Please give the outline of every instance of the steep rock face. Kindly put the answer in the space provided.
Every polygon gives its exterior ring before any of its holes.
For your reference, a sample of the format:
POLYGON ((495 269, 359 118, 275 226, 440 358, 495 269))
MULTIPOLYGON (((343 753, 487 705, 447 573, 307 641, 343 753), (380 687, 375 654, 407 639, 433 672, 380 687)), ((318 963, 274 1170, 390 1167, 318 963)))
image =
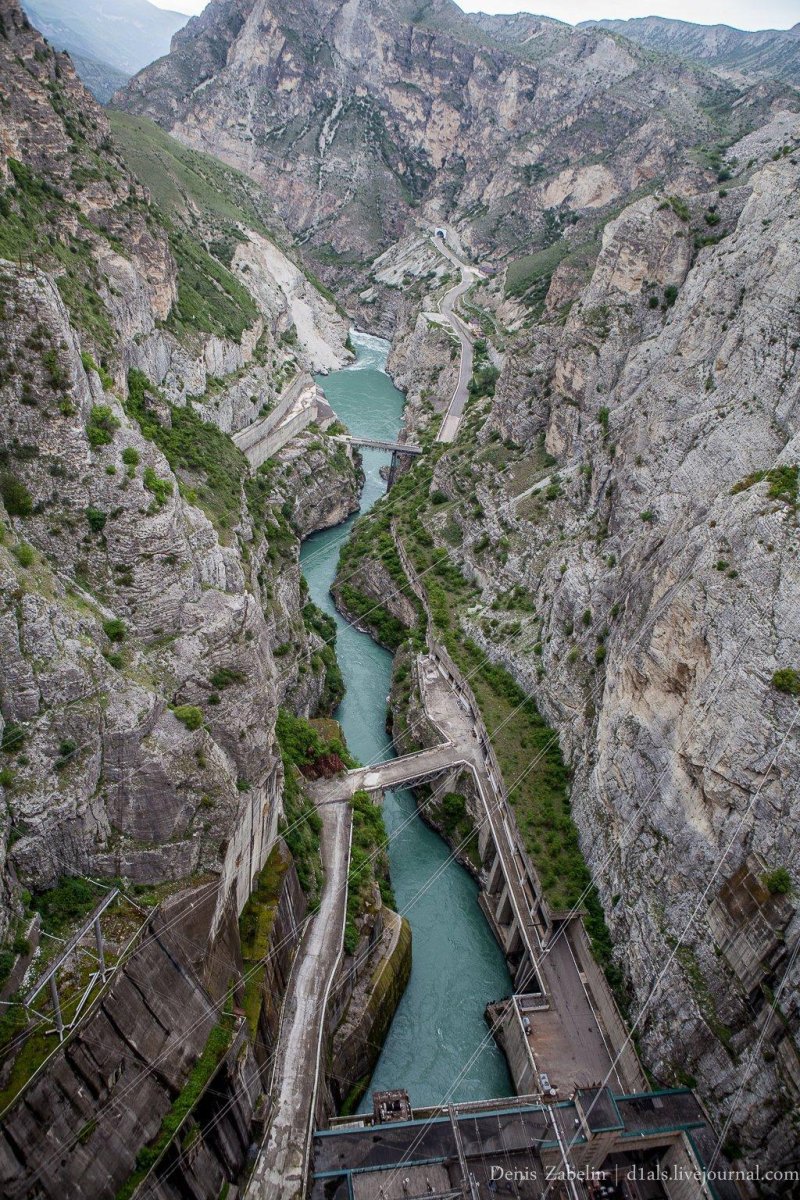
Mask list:
MULTIPOLYGON (((800 930, 793 906, 758 936, 757 968, 744 970, 733 943, 754 934, 729 898, 738 872, 788 870, 797 889, 797 700, 773 682, 776 672, 800 663, 796 565, 800 395, 798 388, 800 249, 797 158, 765 155, 768 164, 727 194, 639 200, 608 225, 589 282, 575 289, 565 318, 548 295, 543 323, 511 339, 493 399, 472 402, 464 436, 438 463, 432 486, 451 501, 433 508, 430 527, 483 592, 486 609, 462 615, 465 631, 527 688, 555 727, 574 772, 572 808, 633 994, 632 1010, 648 1064, 662 1081, 694 1075, 722 1125, 730 1110, 738 1142, 756 1156, 787 1163, 796 1135, 792 1114, 799 1093, 797 969, 789 960, 800 930), (521 582, 533 613, 521 621, 509 597, 521 582), (708 213, 725 237, 703 247, 708 213), (782 1022, 764 999, 779 990, 782 1022)), ((415 349, 416 387, 425 381, 415 349)))
MULTIPOLYGON (((3 294, 0 436, 4 679, 0 708, 16 752, 4 754, 3 934, 17 915, 21 889, 50 888, 63 874, 119 875, 143 883, 186 879, 212 869, 241 908, 276 829, 283 773, 272 733, 277 702, 291 702, 302 669, 301 710, 313 712, 326 685, 321 639, 302 619, 297 536, 281 514, 281 505, 312 510, 302 533, 323 508, 303 501, 313 482, 297 467, 275 488, 265 473, 250 479, 245 459, 222 433, 267 402, 301 365, 336 365, 345 335, 345 322, 262 230, 266 203, 201 155, 188 163, 158 130, 159 167, 150 173, 163 200, 168 180, 184 188, 173 215, 194 202, 199 178, 205 207, 196 208, 197 240, 170 222, 129 172, 103 113, 81 87, 67 59, 50 51, 12 0, 3 0, 0 57, 2 64, 0 256, 3 294), (217 232, 248 290, 204 246, 219 208, 230 218, 217 232), (287 642, 293 653, 278 666, 272 651, 287 642), (203 402, 186 403, 193 386, 203 402), (43 270, 23 265, 33 257, 43 270)), ((354 506, 359 482, 353 463, 330 445, 317 454, 316 469, 344 510, 354 506)))
POLYGON ((712 74, 654 63, 635 46, 595 30, 579 30, 531 18, 518 38, 514 18, 470 19, 448 0, 421 5, 389 5, 381 0, 323 0, 311 5, 285 0, 217 0, 175 37, 171 54, 136 77, 118 99, 128 109, 149 115, 187 144, 205 148, 270 186, 284 220, 315 249, 321 268, 347 285, 364 278, 366 263, 399 235, 412 207, 423 201, 426 218, 460 220, 463 240, 481 254, 519 254, 547 242, 572 223, 587 237, 596 225, 596 213, 670 172, 704 176, 689 147, 709 149, 720 139, 705 110, 724 103, 731 130, 754 123, 782 93, 781 86, 737 89, 712 74))
POLYGON ((244 1169, 251 1142, 251 1125, 271 1064, 283 998, 307 903, 285 844, 278 842, 269 861, 269 902, 258 918, 266 927, 266 961, 255 965, 242 959, 244 942, 230 905, 212 941, 208 937, 215 920, 217 888, 212 881, 170 899, 144 925, 128 959, 90 1017, 8 1115, 0 1132, 0 1178, 5 1196, 21 1197, 35 1191, 44 1196, 115 1197, 123 1187, 144 1180, 139 1149, 163 1135, 176 1101, 185 1100, 187 1080, 199 1056, 204 1053, 204 1069, 193 1085, 192 1110, 184 1115, 178 1137, 158 1149, 166 1151, 148 1185, 171 1198, 191 1185, 195 1195, 212 1200, 244 1169), (41 1131, 46 1121, 48 1135, 45 1149, 41 1131))
POLYGON ((27 753, 12 760, 14 781, 6 788, 15 870, 34 888, 50 887, 61 874, 92 872, 127 875, 148 882, 219 868, 242 805, 236 783, 247 779, 272 809, 276 804, 276 761, 271 731, 275 671, 263 611, 247 586, 238 550, 221 544, 208 517, 183 499, 167 462, 84 365, 61 298, 49 278, 4 267, 4 345, 8 354, 0 433, 8 459, 2 477, 6 537, 5 642, 7 669, 2 718, 23 728, 27 753), (168 705, 194 705, 212 689, 211 676, 224 667, 239 683, 194 731, 169 711, 168 705), (14 360, 29 362, 24 379, 13 367, 14 360))

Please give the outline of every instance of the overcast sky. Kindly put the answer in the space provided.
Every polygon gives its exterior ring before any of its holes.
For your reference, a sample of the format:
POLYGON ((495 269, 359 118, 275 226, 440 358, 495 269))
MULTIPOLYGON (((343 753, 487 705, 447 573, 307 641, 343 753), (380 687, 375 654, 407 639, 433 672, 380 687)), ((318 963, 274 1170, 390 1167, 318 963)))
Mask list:
MULTIPOLYGON (((553 17, 573 23, 588 19, 621 18, 650 15, 654 12, 661 16, 690 20, 701 20, 703 24, 724 23, 744 29, 789 28, 800 20, 800 6, 797 0, 740 0, 704 0, 702 7, 694 0, 457 0, 465 11, 482 11, 496 13, 511 13, 523 10, 553 17)), ((159 7, 187 13, 198 13, 205 7, 207 0, 151 0, 159 7)))

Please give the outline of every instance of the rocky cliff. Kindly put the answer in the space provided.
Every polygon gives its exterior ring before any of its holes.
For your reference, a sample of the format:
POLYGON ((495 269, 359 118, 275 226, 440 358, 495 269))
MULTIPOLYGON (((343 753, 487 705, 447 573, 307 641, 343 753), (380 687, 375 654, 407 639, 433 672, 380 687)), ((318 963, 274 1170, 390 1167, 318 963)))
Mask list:
MULTIPOLYGON (((166 1173, 199 1174, 210 1197, 242 1171, 257 1102, 265 1090, 282 996, 307 901, 319 891, 321 870, 310 808, 290 756, 275 738, 278 707, 306 715, 330 711, 342 694, 330 622, 308 603, 298 564, 300 539, 355 510, 362 479, 357 457, 313 425, 255 472, 228 435, 273 405, 297 372, 338 366, 349 358, 346 319, 304 268, 261 191, 226 167, 180 146, 146 122, 124 118, 113 128, 76 79, 68 57, 53 52, 29 25, 14 0, 0 2, 0 506, 0 727, 3 815, 0 842, 0 918, 3 982, 17 959, 31 964, 27 988, 54 953, 53 930, 66 937, 112 879, 151 920, 128 957, 75 1036, 26 1092, 30 1077, 54 1045, 15 999, 0 1028, 0 1107, 9 1106, 0 1141, 3 1193, 109 1196, 133 1187, 163 1152, 166 1173), (198 1114, 213 1132, 207 1143, 193 1129, 191 1162, 171 1146, 178 1124, 185 1134, 198 1114), (23 938, 31 907, 49 914, 38 950, 23 938), (217 1115, 213 1092, 230 1097, 217 1115), (43 1123, 51 1150, 41 1154, 43 1123), (115 1119, 124 1095, 126 1121, 115 1119)), ((71 1017, 84 974, 73 958, 58 974, 63 1011, 71 1017)), ((123 953, 119 901, 107 950, 109 966, 123 953)))
MULTIPOLYGON (((77 82, 68 59, 49 50, 12 3, 3 8, 2 213, 2 464, 4 608, 3 687, 5 827, 4 925, 7 929, 20 886, 43 889, 67 873, 92 872, 155 882, 222 867, 245 808, 262 811, 254 853, 273 836, 280 804, 280 766, 271 732, 275 709, 304 679, 301 709, 313 711, 324 686, 319 636, 304 627, 296 537, 355 508, 359 479, 350 459, 324 437, 312 454, 313 476, 288 454, 250 479, 245 460, 221 430, 244 425, 300 366, 333 365, 344 358, 345 322, 263 230, 267 203, 232 185, 224 192, 215 165, 158 142, 159 166, 150 173, 163 193, 174 183, 171 216, 132 177, 104 116, 77 82), (216 235, 231 248, 210 252, 213 211, 225 201, 229 221, 216 235), (324 481, 331 512, 313 495, 324 481), (305 515, 291 528, 286 519, 294 510, 305 515), (204 208, 193 200, 203 182, 204 208), (184 213, 196 213, 192 236, 184 213)), ((127 132, 127 158, 143 152, 143 131, 137 126, 137 141, 127 132)))
MULTIPOLYGON (((136 78, 120 102, 173 132, 183 145, 151 182, 170 218, 161 221, 121 160, 108 161, 102 113, 84 108, 69 68, 21 25, 5 2, 15 121, 1 108, 13 242, 4 318, 34 367, 4 364, 7 611, 15 682, 10 707, 11 858, 40 886, 53 795, 70 838, 57 859, 99 872, 210 868, 231 879, 266 810, 273 821, 281 771, 268 732, 277 698, 310 712, 316 694, 289 645, 299 635, 296 531, 306 531, 304 508, 291 505, 292 458, 244 483, 232 459, 216 457, 226 435, 274 401, 283 377, 315 357, 300 306, 314 300, 317 332, 336 327, 337 313, 283 246, 300 279, 260 241, 280 242, 266 210, 248 208, 252 180, 267 182, 281 217, 382 330, 399 321, 391 368, 410 392, 409 424, 429 452, 358 531, 343 560, 359 573, 341 603, 394 648, 418 621, 408 592, 374 608, 404 582, 387 514, 395 514, 428 582, 433 619, 494 717, 486 721, 516 788, 533 756, 535 790, 517 789, 518 821, 555 905, 587 900, 607 967, 626 995, 645 1061, 660 1082, 694 1081, 728 1134, 728 1151, 787 1164, 795 1146, 798 1095, 797 706, 800 678, 797 578, 800 125, 796 89, 662 61, 621 38, 531 17, 468 19, 450 2, 390 5, 374 0, 216 0, 177 36, 171 55, 136 78), (469 404, 454 446, 430 445, 453 384, 455 360, 438 308, 449 271, 427 233, 444 221, 449 243, 481 261, 481 277, 461 303, 478 343, 469 404), (215 238, 191 171, 209 172, 204 148, 238 169, 233 232, 215 238), (139 841, 168 756, 171 771, 157 847, 139 841), (87 776, 75 793, 35 784, 50 757, 54 782, 79 767, 87 776), (44 605, 62 642, 54 683, 44 605), (224 439, 197 460, 199 427, 224 439), (20 240, 42 212, 46 242, 20 240), (63 739, 56 730, 87 710, 91 719, 63 739), (234 810, 240 823, 227 846, 219 837, 234 810), (24 269, 32 251, 52 272, 24 269)), ((159 142, 152 126, 126 113, 114 119, 130 156, 159 142)), ((331 450, 310 433, 308 450, 336 472, 331 450)))
MULTIPOLYGON (((516 300, 496 280, 480 283, 470 296, 488 324, 496 369, 478 368, 461 437, 439 459, 431 482, 412 502, 424 529, 471 582, 458 612, 460 631, 521 683, 551 722, 573 771, 572 810, 626 976, 646 1060, 658 1080, 695 1079, 722 1123, 732 1110, 730 1146, 788 1163, 796 1140, 798 979, 791 951, 800 934, 795 905, 783 906, 783 891, 795 887, 800 627, 797 622, 798 386, 800 247, 797 204, 800 125, 786 113, 730 149, 725 169, 735 178, 712 191, 659 194, 636 201, 607 224, 589 277, 562 264, 548 281, 539 322, 517 326, 516 300), (768 1003, 780 988, 779 1019, 768 1003)), ((430 350, 440 335, 409 321, 395 348, 396 368, 415 396, 438 391, 430 350)), ((411 420, 425 427, 436 415, 419 403, 411 420)))
POLYGON ((498 262, 553 243, 568 228, 578 245, 590 240, 614 206, 633 191, 652 189, 666 173, 702 177, 719 145, 756 124, 788 89, 776 84, 733 84, 710 72, 659 61, 633 44, 598 30, 580 30, 537 18, 469 18, 450 0, 398 5, 379 0, 216 0, 174 37, 172 53, 137 76, 117 100, 127 109, 148 115, 188 145, 208 150, 269 186, 282 217, 314 253, 321 270, 345 289, 363 283, 375 254, 393 242, 411 217, 456 223, 467 246, 498 262))

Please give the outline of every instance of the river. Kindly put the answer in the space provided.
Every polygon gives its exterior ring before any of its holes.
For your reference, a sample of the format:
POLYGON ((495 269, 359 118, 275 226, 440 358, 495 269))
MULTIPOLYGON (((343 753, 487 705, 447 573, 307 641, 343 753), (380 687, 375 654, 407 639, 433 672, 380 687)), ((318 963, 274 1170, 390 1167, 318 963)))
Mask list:
MULTIPOLYGON (((477 885, 461 866, 448 860, 449 850, 443 840, 416 817, 389 844, 391 878, 399 911, 408 917, 413 930, 413 963, 410 981, 397 1012, 360 1111, 371 1111, 371 1090, 404 1087, 417 1108, 446 1100, 463 1101, 513 1095, 505 1059, 491 1038, 450 1096, 450 1088, 488 1032, 483 1016, 486 1003, 510 994, 513 988, 502 954, 477 903, 477 885)), ((328 593, 336 571, 339 550, 355 520, 309 537, 302 548, 301 563, 313 601, 337 621, 337 652, 348 692, 336 714, 352 751, 362 763, 386 760, 394 754, 385 732, 386 700, 390 687, 392 656, 369 637, 353 629, 339 616, 328 593)), ((404 399, 385 372, 389 343, 363 334, 352 335, 358 357, 354 366, 318 380, 336 413, 355 435, 394 441, 401 424, 404 399)), ((386 491, 379 469, 389 461, 384 452, 364 450, 365 483, 361 512, 367 511, 386 491)), ((390 838, 416 809, 410 792, 387 793, 384 812, 390 838)))

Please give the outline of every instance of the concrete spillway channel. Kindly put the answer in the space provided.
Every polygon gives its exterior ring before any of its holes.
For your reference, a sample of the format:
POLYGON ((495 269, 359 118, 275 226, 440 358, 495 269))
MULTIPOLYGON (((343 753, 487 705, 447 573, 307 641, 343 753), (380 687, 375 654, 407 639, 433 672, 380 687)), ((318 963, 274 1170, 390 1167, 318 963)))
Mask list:
POLYGON ((298 950, 284 1002, 271 1089, 275 1111, 246 1193, 247 1200, 292 1200, 304 1191, 316 1097, 322 1067, 323 1041, 327 1003, 342 956, 347 897, 347 884, 353 816, 347 802, 322 806, 321 853, 326 876, 318 914, 312 919, 298 950))

